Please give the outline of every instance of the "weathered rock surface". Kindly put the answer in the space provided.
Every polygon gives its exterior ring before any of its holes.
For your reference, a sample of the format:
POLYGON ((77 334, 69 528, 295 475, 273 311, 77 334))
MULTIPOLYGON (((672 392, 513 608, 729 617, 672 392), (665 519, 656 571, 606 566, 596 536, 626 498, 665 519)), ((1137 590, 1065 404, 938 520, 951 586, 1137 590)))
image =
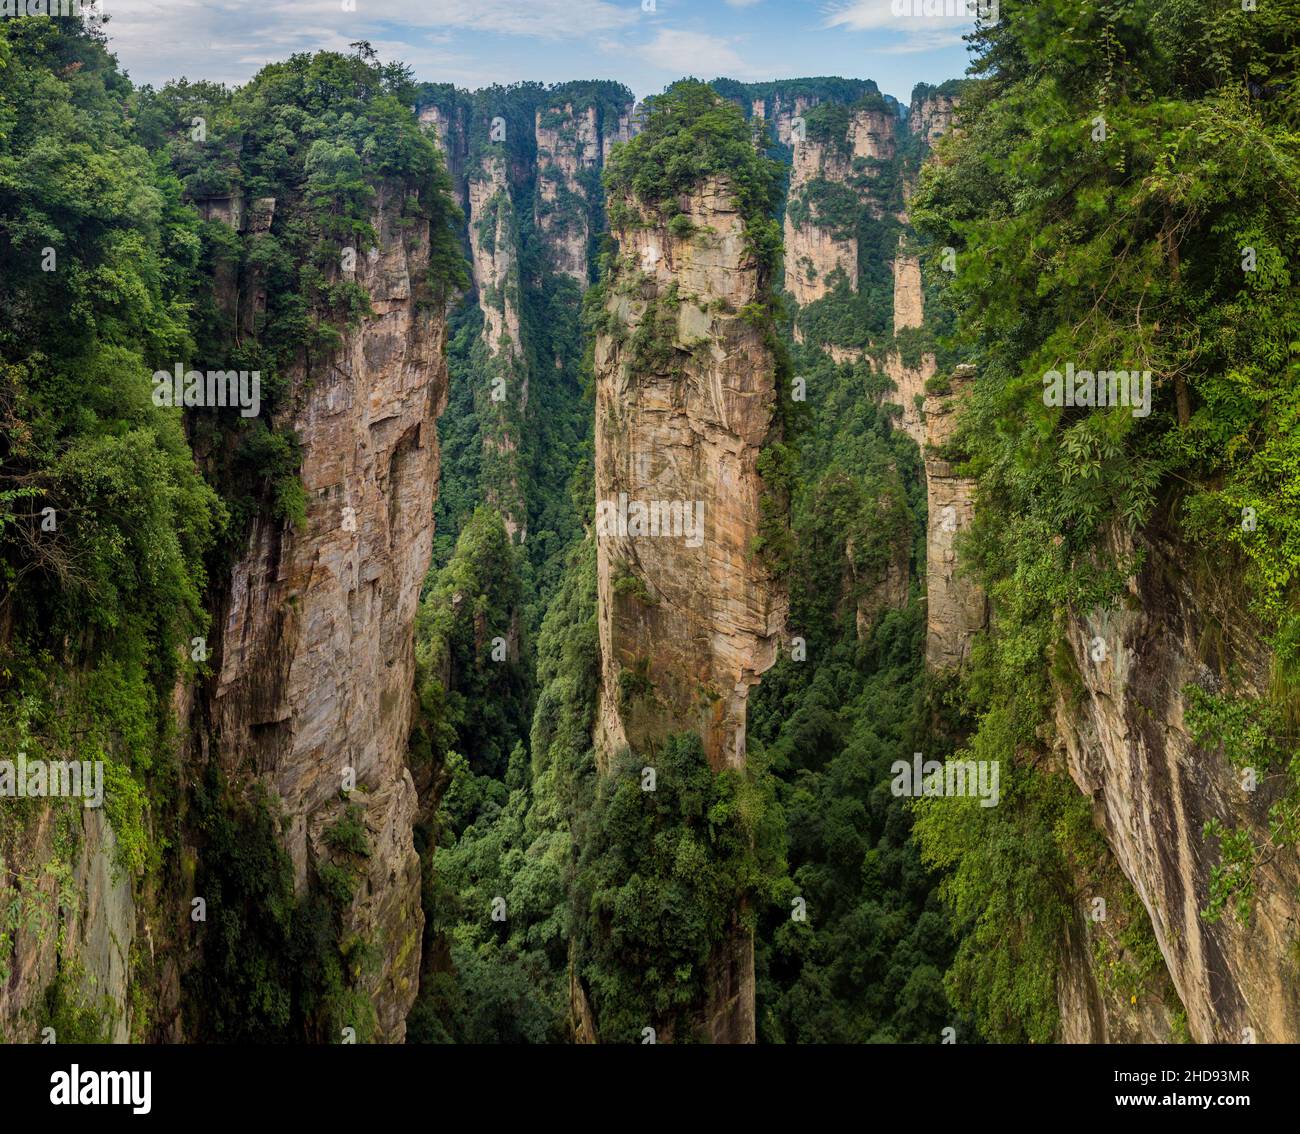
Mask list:
POLYGON ((535 222, 551 252, 555 269, 572 277, 584 288, 589 281, 588 249, 590 236, 592 203, 588 190, 593 172, 604 166, 615 142, 630 140, 637 131, 630 104, 616 116, 603 121, 595 105, 576 111, 571 101, 562 105, 537 109, 535 123, 537 154, 537 193, 535 199, 535 222))
MULTIPOLYGON (((697 231, 685 240, 671 235, 661 223, 617 233, 622 254, 636 266, 654 264, 630 294, 615 286, 606 307, 630 336, 598 335, 595 358, 597 378, 596 484, 598 501, 665 502, 686 505, 704 520, 700 538, 613 534, 599 540, 598 577, 603 675, 600 727, 605 755, 626 742, 641 749, 670 731, 698 730, 714 768, 744 763, 745 707, 750 688, 772 663, 785 620, 786 601, 748 550, 758 531, 761 484, 755 464, 773 429, 774 361, 759 332, 735 314, 758 296, 758 267, 745 247, 743 221, 724 186, 712 180, 690 199, 688 213, 697 231), (657 314, 674 359, 666 370, 649 369, 636 358, 629 337, 657 314), (642 673, 653 692, 618 703, 622 674, 642 673), (639 580, 642 586, 613 587, 619 579, 639 580), (675 283, 679 301, 674 308, 667 295, 675 283)), ((620 283, 639 269, 625 266, 620 283)))
POLYGON ((293 373, 287 421, 301 439, 307 520, 297 529, 259 518, 246 551, 234 567, 222 632, 220 667, 210 709, 227 773, 234 779, 250 772, 272 789, 287 817, 286 843, 300 890, 330 855, 322 834, 351 804, 360 806, 371 846, 344 930, 364 936, 379 952, 378 971, 361 978, 378 1014, 380 1040, 401 1041, 416 985, 422 922, 419 863, 411 838, 417 797, 404 759, 413 713, 413 625, 420 588, 430 560, 439 457, 435 420, 446 401, 445 324, 441 311, 416 304, 429 254, 428 231, 403 227, 401 192, 381 185, 372 222, 380 238, 378 258, 358 257, 356 277, 371 295, 374 314, 346 334, 340 349, 312 374, 293 373), (340 792, 346 770, 354 769, 357 788, 346 802, 340 792))
MULTIPOLYGON (((890 160, 895 152, 893 117, 883 111, 858 110, 850 117, 846 138, 828 141, 794 139, 789 201, 798 202, 821 181, 861 191, 863 179, 875 175, 871 161, 890 160)), ((811 216, 797 224, 787 210, 784 231, 785 253, 785 288, 801 307, 826 295, 841 274, 852 290, 858 285, 858 242, 855 234, 818 225, 815 205, 811 216)))
POLYGON ((481 388, 476 391, 475 401, 480 427, 486 500, 501 510, 509 536, 526 538, 527 511, 522 492, 518 453, 521 427, 528 408, 529 378, 521 336, 521 308, 518 233, 505 154, 488 151, 468 180, 469 230, 472 276, 483 318, 482 339, 490 361, 487 371, 479 377, 481 388))
POLYGON ((114 869, 116 840, 103 809, 85 807, 82 801, 3 800, 7 812, 0 823, 0 908, 9 911, 11 941, 0 957, 8 977, 0 983, 0 1043, 40 1042, 41 1006, 46 991, 62 972, 67 982, 65 994, 77 1005, 94 1011, 112 1042, 127 1042, 130 1032, 130 956, 136 933, 136 910, 130 876, 114 869), (16 808, 24 806, 27 815, 21 824, 16 817, 16 808))
POLYGON ((957 427, 957 412, 974 379, 973 367, 959 365, 952 375, 949 393, 928 395, 924 407, 926 442, 924 451, 928 506, 927 552, 927 665, 934 670, 956 670, 968 659, 972 637, 987 625, 987 601, 982 588, 962 571, 957 558, 957 537, 971 525, 974 513, 974 481, 957 475, 954 463, 944 455, 944 448, 952 441, 957 427))
POLYGON ((513 209, 507 181, 506 161, 502 154, 490 153, 484 156, 480 171, 469 178, 469 231, 473 277, 484 319, 483 339, 491 355, 505 354, 517 359, 522 351, 520 339, 518 254, 513 209))
MULTIPOLYGON (((1231 589, 1211 578, 1195 579, 1185 568, 1193 554, 1157 532, 1143 538, 1147 560, 1128 584, 1129 598, 1120 611, 1081 614, 1070 623, 1068 647, 1078 674, 1078 688, 1060 692, 1055 725, 1071 777, 1093 801, 1095 815, 1118 862, 1149 913, 1159 946, 1186 1014, 1189 1034, 1196 1042, 1297 1042, 1300 1038, 1300 982, 1297 978, 1295 900, 1300 888, 1300 861, 1293 850, 1263 855, 1257 869, 1257 896, 1249 926, 1227 913, 1219 922, 1209 923, 1199 913, 1208 904, 1210 875, 1220 856, 1217 842, 1202 835, 1204 824, 1213 818, 1250 833, 1257 844, 1268 843, 1268 810, 1282 792, 1281 776, 1260 774, 1256 791, 1243 790, 1240 774, 1219 754, 1195 746, 1186 721, 1188 685, 1218 692, 1230 671, 1236 674, 1237 692, 1254 697, 1267 688, 1269 662, 1257 627, 1233 602, 1231 589)), ((1121 556, 1134 550, 1128 539, 1115 536, 1108 551, 1121 556)))
POLYGON ((1124 977, 1115 976, 1116 966, 1129 966, 1135 961, 1118 940, 1116 933, 1105 923, 1092 920, 1083 910, 1075 910, 1062 942, 1057 971, 1057 998, 1060 1020, 1055 1041, 1063 1043, 1084 1043, 1157 1044, 1177 1042, 1182 1038, 1166 997, 1173 996, 1171 990, 1162 995, 1170 981, 1162 967, 1137 993, 1131 993, 1124 977))
POLYGON ((435 104, 429 104, 419 108, 418 121, 432 129, 436 142, 443 154, 458 205, 464 211, 467 205, 465 178, 465 165, 467 150, 466 124, 464 111, 458 108, 450 112, 435 104))
MULTIPOLYGON (((891 349, 885 356, 883 370, 895 386, 892 396, 887 395, 886 400, 902 407, 901 425, 918 445, 925 445, 925 424, 921 407, 926 393, 926 384, 937 372, 936 357, 929 351, 920 355, 918 364, 908 366, 898 349, 891 349)), ((923 326, 924 321, 924 296, 919 258, 906 252, 900 241, 900 250, 892 264, 894 277, 893 314, 895 332, 923 326)))
MULTIPOLYGON (((774 659, 784 631, 789 600, 749 549, 758 533, 762 484, 756 468, 760 450, 774 436, 775 362, 760 331, 737 314, 760 295, 759 267, 746 247, 743 220, 725 183, 710 179, 685 202, 694 232, 685 238, 670 234, 662 220, 647 214, 648 227, 616 232, 622 260, 605 307, 618 330, 599 333, 594 351, 597 383, 596 484, 598 507, 620 512, 625 502, 685 506, 701 525, 697 540, 687 534, 648 536, 598 526, 598 617, 602 675, 596 749, 601 766, 624 744, 645 753, 670 732, 697 731, 714 770, 745 764, 747 697, 774 659), (634 343, 647 324, 654 327, 655 349, 639 352, 634 343)), ((711 964, 711 996, 699 1028, 716 1043, 755 1041, 753 938, 738 922, 711 964)))
POLYGON ((930 93, 913 99, 909 108, 908 123, 909 131, 913 134, 923 134, 928 145, 933 147, 939 138, 953 129, 960 100, 957 96, 930 93))

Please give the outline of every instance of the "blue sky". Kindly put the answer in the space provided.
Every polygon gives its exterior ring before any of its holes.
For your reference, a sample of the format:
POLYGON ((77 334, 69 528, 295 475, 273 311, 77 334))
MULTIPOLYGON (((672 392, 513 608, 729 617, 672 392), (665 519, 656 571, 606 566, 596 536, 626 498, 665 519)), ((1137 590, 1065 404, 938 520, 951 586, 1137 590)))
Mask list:
POLYGON ((159 83, 182 75, 240 84, 265 64, 296 51, 346 50, 352 41, 368 39, 384 60, 398 58, 412 66, 418 80, 447 81, 470 88, 522 80, 614 79, 626 83, 640 98, 687 74, 707 79, 722 75, 746 81, 824 75, 875 79, 883 91, 905 100, 917 81, 937 83, 964 73, 967 52, 960 38, 972 20, 925 13, 943 7, 943 0, 103 0, 111 46, 136 83, 159 83))

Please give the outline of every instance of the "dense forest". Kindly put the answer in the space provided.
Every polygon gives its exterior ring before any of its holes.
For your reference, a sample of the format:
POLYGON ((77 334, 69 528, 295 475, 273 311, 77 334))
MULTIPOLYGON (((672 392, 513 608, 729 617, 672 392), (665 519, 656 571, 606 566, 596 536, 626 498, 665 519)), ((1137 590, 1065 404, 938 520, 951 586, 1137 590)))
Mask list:
POLYGON ((271 63, 245 84, 131 82, 98 26, 37 16, 0 20, 0 1038, 26 1043, 53 1027, 61 1042, 798 1043, 1297 1042, 1300 806, 1300 169, 1300 3, 1205 5, 1182 0, 1007 1, 970 36, 970 74, 893 99, 866 78, 683 79, 641 102, 618 81, 527 82, 468 91, 381 59, 368 42, 271 63), (188 370, 256 375, 259 406, 160 396, 188 370), (628 525, 629 500, 698 508, 703 547, 628 525), (14 779, 62 763, 102 768, 102 809, 14 779), (963 770, 993 771, 993 793, 943 789, 963 770))

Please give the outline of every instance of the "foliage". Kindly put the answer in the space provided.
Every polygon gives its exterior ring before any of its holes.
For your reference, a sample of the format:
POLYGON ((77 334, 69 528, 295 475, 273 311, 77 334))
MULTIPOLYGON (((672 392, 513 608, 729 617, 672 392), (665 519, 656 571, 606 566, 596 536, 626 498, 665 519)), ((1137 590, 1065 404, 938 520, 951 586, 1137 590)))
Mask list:
POLYGON ((636 199, 670 219, 682 211, 679 201, 712 176, 724 178, 734 196, 761 261, 771 271, 780 244, 771 219, 777 208, 781 174, 780 165, 756 152, 742 111, 717 96, 707 84, 685 79, 651 101, 641 134, 612 153, 603 177, 609 198, 636 199))
POLYGON ((693 1031, 710 991, 711 961, 735 934, 743 940, 752 931, 757 912, 776 895, 784 867, 780 837, 782 821, 774 805, 773 784, 753 760, 746 771, 712 771, 697 735, 669 737, 653 755, 619 754, 599 778, 594 800, 584 817, 574 889, 576 971, 586 989, 601 1042, 639 1042, 644 1026, 671 1033, 675 1043, 703 1039, 693 1031), (642 764, 656 769, 655 790, 643 791, 642 764))
MULTIPOLYGON (((980 368, 966 421, 969 472, 978 479, 978 507, 968 557, 993 597, 996 624, 969 680, 969 708, 979 725, 971 747, 1032 764, 1043 743, 1034 730, 1050 714, 1049 657, 1069 619, 1119 602, 1124 578, 1139 566, 1144 539, 1169 537, 1218 558, 1240 553, 1248 564, 1238 594, 1269 633, 1282 702, 1294 700, 1297 542, 1295 397, 1300 341, 1293 263, 1300 235, 1296 194, 1298 89, 1277 77, 1296 73, 1293 2, 1246 13, 1234 4, 1211 9, 1181 0, 1136 0, 1087 8, 1052 1, 1003 4, 1000 20, 975 34, 977 81, 963 89, 962 132, 946 140, 944 161, 926 167, 913 218, 935 245, 955 248, 958 271, 937 281, 957 313, 962 345, 980 368), (1154 411, 1051 407, 1043 399, 1043 375, 1069 361, 1079 369, 1138 368, 1154 374, 1154 411), (1131 538, 1137 554, 1116 552, 1131 538), (1256 270, 1242 270, 1252 248, 1256 270)), ((1000 985, 979 965, 957 966, 952 979, 992 1028, 1045 1036, 1050 992, 1000 985)), ((1000 883, 1005 894, 1042 897, 990 908, 971 929, 988 944, 1018 939, 1030 908, 1053 910, 1053 857, 1007 855, 1000 883)), ((956 893, 974 914, 996 842, 987 847, 955 826, 931 825, 927 851, 954 869, 956 893)), ((1232 894, 1246 896, 1255 839, 1214 823, 1225 857, 1212 883, 1211 917, 1232 894)), ((1054 792, 1025 767, 1012 778, 1024 806, 983 820, 996 828, 1017 815, 1034 826, 1015 835, 1041 846, 1054 792)), ((1273 834, 1293 842, 1294 824, 1284 822, 1273 834)), ((1227 749, 1254 744, 1248 733, 1227 749)))

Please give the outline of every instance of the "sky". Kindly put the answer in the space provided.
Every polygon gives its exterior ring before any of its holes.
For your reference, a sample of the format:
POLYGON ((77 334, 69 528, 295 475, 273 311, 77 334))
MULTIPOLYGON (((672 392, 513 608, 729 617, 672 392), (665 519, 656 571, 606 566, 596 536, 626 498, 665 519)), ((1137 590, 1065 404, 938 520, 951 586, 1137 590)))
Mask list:
POLYGON ((723 76, 745 81, 826 75, 874 79, 882 91, 906 102, 916 82, 936 83, 963 75, 968 57, 960 36, 974 24, 970 16, 941 14, 969 0, 101 0, 111 48, 137 85, 182 77, 243 84, 265 64, 301 51, 334 50, 348 53, 351 42, 368 40, 384 61, 400 60, 412 67, 417 81, 449 82, 468 88, 530 80, 550 83, 576 79, 613 79, 627 84, 639 99, 686 75, 707 79, 723 76))

